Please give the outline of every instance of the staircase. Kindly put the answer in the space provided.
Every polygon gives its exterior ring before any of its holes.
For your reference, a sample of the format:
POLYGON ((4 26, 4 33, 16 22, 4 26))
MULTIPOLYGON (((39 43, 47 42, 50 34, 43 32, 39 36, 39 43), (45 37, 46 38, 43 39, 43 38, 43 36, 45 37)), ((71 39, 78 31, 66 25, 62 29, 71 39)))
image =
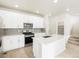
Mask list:
POLYGON ((66 48, 64 52, 63 52, 57 56, 55 57, 59 58, 63 58, 61 57, 66 58, 73 58, 71 57, 75 58, 79 58, 79 36, 71 36, 69 39, 67 45, 66 43, 66 48))
POLYGON ((79 37, 77 36, 78 37, 74 36, 71 36, 68 41, 68 43, 72 44, 77 45, 79 46, 79 37))

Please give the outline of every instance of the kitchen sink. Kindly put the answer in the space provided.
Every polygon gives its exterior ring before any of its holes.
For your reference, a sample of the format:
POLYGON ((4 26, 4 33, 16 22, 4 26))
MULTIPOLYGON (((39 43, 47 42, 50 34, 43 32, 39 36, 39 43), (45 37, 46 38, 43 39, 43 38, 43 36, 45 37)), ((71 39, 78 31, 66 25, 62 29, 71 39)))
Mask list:
POLYGON ((43 36, 44 38, 48 38, 52 36, 43 36))

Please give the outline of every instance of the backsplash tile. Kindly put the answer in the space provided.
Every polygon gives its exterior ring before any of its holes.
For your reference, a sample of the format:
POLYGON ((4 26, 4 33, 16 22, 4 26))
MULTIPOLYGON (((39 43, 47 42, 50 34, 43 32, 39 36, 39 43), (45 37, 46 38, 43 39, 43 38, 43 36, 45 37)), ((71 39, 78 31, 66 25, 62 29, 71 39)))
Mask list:
MULTIPOLYGON (((0 35, 13 35, 18 34, 22 34, 23 30, 23 28, 3 28, 5 29, 0 29, 0 35)), ((45 32, 45 28, 35 28, 31 31, 34 33, 44 33, 45 32)))
POLYGON ((35 33, 42 33, 40 32, 44 33, 45 32, 45 28, 34 28, 33 31, 35 33))

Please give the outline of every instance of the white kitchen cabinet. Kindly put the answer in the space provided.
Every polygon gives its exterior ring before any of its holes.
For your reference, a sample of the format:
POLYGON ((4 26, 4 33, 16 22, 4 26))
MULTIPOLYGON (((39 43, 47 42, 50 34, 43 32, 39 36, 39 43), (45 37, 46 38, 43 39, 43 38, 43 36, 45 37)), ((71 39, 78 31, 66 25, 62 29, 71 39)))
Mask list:
POLYGON ((19 48, 24 47, 24 35, 15 35, 11 36, 6 36, 2 38, 2 51, 5 51, 3 52, 7 51, 19 48))
POLYGON ((24 15, 23 19, 24 19, 23 23, 32 23, 33 24, 33 28, 44 28, 44 22, 43 24, 44 20, 43 17, 31 15, 24 15))
POLYGON ((25 42, 24 35, 20 36, 18 38, 18 45, 19 43, 18 48, 23 47, 25 46, 25 42))
POLYGON ((0 19, 1 21, 0 22, 2 22, 2 28, 23 28, 23 22, 22 24, 23 18, 23 16, 21 14, 17 13, 16 13, 9 11, 0 10, 0 19))
POLYGON ((17 14, 17 25, 18 27, 16 28, 23 28, 23 24, 24 18, 23 20, 23 15, 19 14, 17 14))
POLYGON ((44 28, 44 22, 43 24, 44 20, 42 17, 35 16, 31 16, 29 19, 29 22, 33 23, 33 28, 44 28))
POLYGON ((0 17, 0 28, 4 27, 3 26, 3 20, 1 16, 0 17))
POLYGON ((23 23, 29 23, 29 15, 23 15, 23 23))
POLYGON ((4 12, 3 15, 1 15, 3 19, 3 24, 4 24, 3 28, 17 28, 18 26, 17 21, 17 17, 16 13, 6 12, 4 12))
POLYGON ((44 24, 42 23, 44 22, 43 17, 33 15, 29 14, 25 14, 12 12, 10 11, 0 10, 0 19, 2 19, 1 23, 3 20, 3 24, 2 28, 23 28, 23 23, 32 23, 33 24, 33 28, 44 28, 44 24))
POLYGON ((3 15, 4 13, 1 9, 0 11, 0 28, 3 28, 4 27, 3 20, 3 15))

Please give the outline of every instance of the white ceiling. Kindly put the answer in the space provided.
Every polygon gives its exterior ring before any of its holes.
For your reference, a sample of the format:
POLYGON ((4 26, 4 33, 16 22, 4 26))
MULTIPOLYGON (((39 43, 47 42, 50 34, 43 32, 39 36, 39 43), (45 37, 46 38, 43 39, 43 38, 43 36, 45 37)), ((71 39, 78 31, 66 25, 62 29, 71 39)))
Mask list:
POLYGON ((47 15, 45 14, 51 15, 49 14, 56 15, 60 14, 67 11, 65 10, 68 10, 68 12, 72 13, 76 14, 74 13, 78 14, 79 12, 79 0, 0 0, 0 5, 3 5, 4 6, 13 8, 23 10, 29 11, 42 14, 43 15, 47 15))

